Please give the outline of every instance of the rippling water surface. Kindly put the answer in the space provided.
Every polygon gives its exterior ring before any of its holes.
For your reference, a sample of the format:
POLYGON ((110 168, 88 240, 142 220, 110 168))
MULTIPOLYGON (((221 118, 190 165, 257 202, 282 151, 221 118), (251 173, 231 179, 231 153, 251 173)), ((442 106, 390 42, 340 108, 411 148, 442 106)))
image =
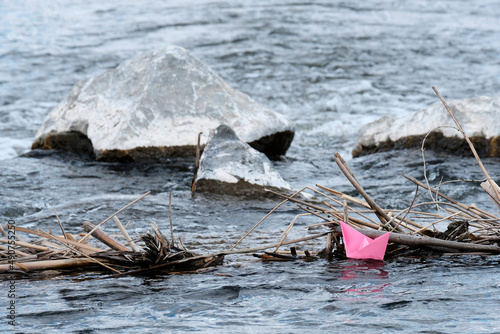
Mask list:
MULTIPOLYGON (((485 95, 497 96, 500 89, 500 5, 494 1, 344 1, 169 1, 144 4, 131 1, 75 1, 68 3, 49 1, 0 2, 0 216, 3 224, 10 218, 22 227, 58 228, 52 209, 56 207, 68 231, 78 234, 85 219, 97 223, 150 189, 153 193, 123 213, 122 220, 131 220, 130 232, 144 232, 153 220, 168 232, 168 192, 173 192, 174 230, 191 249, 201 253, 227 249, 278 203, 269 199, 255 201, 226 197, 190 194, 192 164, 138 166, 98 163, 62 153, 31 158, 18 156, 29 150, 35 132, 49 110, 65 97, 75 82, 103 72, 139 53, 161 45, 176 44, 186 48, 207 63, 231 85, 295 121, 296 136, 285 160, 274 163, 282 176, 296 188, 320 184, 357 195, 332 162, 333 153, 340 151, 369 194, 383 206, 403 208, 410 203, 416 189, 399 175, 403 173, 422 179, 423 171, 419 152, 402 151, 349 159, 360 127, 384 115, 403 115, 438 101, 430 87, 435 85, 447 100, 485 95)), ((310 332, 362 332, 483 333, 500 332, 500 316, 496 310, 500 304, 499 257, 464 256, 458 257, 403 258, 380 262, 357 261, 262 263, 248 255, 228 256, 224 266, 200 274, 91 280, 97 273, 63 275, 55 272, 17 281, 18 333, 58 332, 75 333, 185 332, 190 331, 241 333, 310 332)), ((468 157, 455 157, 427 152, 427 174, 432 184, 447 180, 484 178, 475 161, 468 157)), ((243 248, 277 241, 281 232, 299 211, 292 204, 279 210, 242 244, 243 248)), ((476 183, 448 184, 442 189, 456 199, 495 211, 476 183)), ((290 239, 319 232, 303 228, 317 219, 299 219, 290 239)), ((300 244, 301 249, 318 250, 323 247, 324 239, 300 244)), ((483 160, 492 175, 498 175, 499 159, 483 160)), ((1 281, 0 308, 7 306, 6 281, 1 281)), ((1 314, 0 329, 12 329, 1 314)))

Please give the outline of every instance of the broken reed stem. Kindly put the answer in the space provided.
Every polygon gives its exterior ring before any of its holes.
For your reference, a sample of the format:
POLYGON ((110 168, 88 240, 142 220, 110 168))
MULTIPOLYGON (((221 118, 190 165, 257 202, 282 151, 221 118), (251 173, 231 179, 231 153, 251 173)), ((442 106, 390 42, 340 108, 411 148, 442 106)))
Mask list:
POLYGON ((329 262, 333 257, 333 232, 329 232, 327 235, 326 243, 325 247, 326 257, 329 262))
POLYGON ((135 200, 128 204, 124 207, 122 208, 94 227, 94 229, 88 232, 85 236, 81 238, 78 242, 79 243, 83 242, 88 236, 105 223, 109 220, 111 219, 118 214, 134 204, 151 193, 151 191, 148 191, 148 192, 144 194, 135 200))
POLYGON ((295 223, 300 216, 306 216, 311 214, 307 213, 306 214, 302 214, 296 215, 292 221, 282 234, 282 238, 279 243, 274 252, 277 252, 278 250, 282 245, 292 228, 295 223))
POLYGON ((197 147, 196 148, 196 156, 195 165, 192 182, 191 189, 192 194, 194 194, 196 189, 196 184, 197 174, 199 167, 200 162, 201 146, 201 136, 203 132, 200 132, 198 135, 197 147))
POLYGON ((124 236, 130 247, 134 252, 139 252, 140 250, 136 245, 132 239, 129 235, 127 231, 123 226, 116 215, 113 218, 116 224, 120 230, 122 235, 124 236))
POLYGON ((65 232, 63 227, 56 210, 54 207, 53 210, 57 219, 59 225, 62 232, 62 234, 64 237, 64 238, 68 239, 65 232))
POLYGON ((347 202, 344 198, 343 206, 344 216, 344 220, 342 221, 347 222, 348 222, 349 218, 348 217, 348 209, 347 202))
POLYGON ((283 195, 273 192, 274 191, 266 190, 268 191, 283 197, 288 198, 283 201, 277 205, 267 214, 258 222, 242 237, 236 242, 236 244, 231 247, 229 251, 233 251, 234 248, 239 244, 256 228, 268 217, 276 210, 282 205, 288 201, 289 199, 303 191, 306 187, 303 187, 303 188, 291 195, 289 198, 283 195))
MULTIPOLYGON (((2 235, 2 236, 7 237, 7 235, 2 226, 1 224, 0 226, 0 231, 2 235)), ((5 224, 8 225, 8 224, 9 223, 5 224)))
POLYGON ((172 194, 170 191, 169 196, 169 218, 170 224, 171 240, 173 244, 174 242, 173 223, 172 220, 172 205, 171 207, 172 201, 172 194))
POLYGON ((435 92, 452 118, 455 123, 467 142, 473 154, 485 176, 488 181, 493 189, 496 196, 497 197, 493 199, 500 205, 500 195, 497 189, 496 185, 489 175, 481 161, 475 149, 473 144, 468 137, 452 111, 436 88, 433 85, 432 88, 435 92))
POLYGON ((86 220, 83 225, 84 231, 86 232, 93 231, 91 234, 92 236, 106 245, 111 248, 118 251, 129 251, 128 248, 127 248, 110 237, 104 232, 100 229, 94 227, 96 226, 86 220))

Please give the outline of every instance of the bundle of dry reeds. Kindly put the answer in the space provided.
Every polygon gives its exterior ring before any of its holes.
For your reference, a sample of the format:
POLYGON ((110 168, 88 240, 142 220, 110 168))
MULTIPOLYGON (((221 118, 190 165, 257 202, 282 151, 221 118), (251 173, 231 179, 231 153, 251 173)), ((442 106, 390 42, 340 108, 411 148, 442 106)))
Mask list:
MULTIPOLYGON (((198 256, 187 250, 180 240, 175 241, 172 232, 170 241, 163 235, 156 224, 152 224, 152 231, 140 236, 137 240, 133 240, 116 215, 151 193, 147 192, 97 225, 87 222, 83 224, 84 233, 73 235, 65 232, 56 211, 54 210, 59 223, 62 235, 55 235, 51 232, 47 232, 40 229, 34 230, 22 227, 6 224, 6 230, 15 234, 9 238, 0 238, 1 256, 5 258, 0 261, 0 273, 24 273, 42 270, 67 269, 87 269, 99 267, 119 275, 137 273, 149 273, 160 270, 169 273, 210 267, 222 263, 223 256, 216 255, 198 256), (123 244, 118 242, 100 229, 101 225, 113 219, 121 232, 121 236, 127 241, 123 244), (29 243, 21 236, 22 233, 39 237, 29 243), (100 242, 105 248, 89 244, 89 239, 100 242)), ((7 237, 4 229, 0 227, 0 232, 7 237)))
MULTIPOLYGON (((266 218, 279 207, 287 202, 294 202, 304 213, 295 217, 282 234, 281 242, 275 251, 283 244, 288 234, 298 219, 303 216, 317 216, 325 222, 307 227, 324 226, 330 229, 325 249, 329 258, 334 248, 343 249, 336 236, 341 236, 340 221, 344 221, 368 237, 375 238, 388 231, 392 232, 389 239, 390 243, 418 248, 432 249, 434 251, 450 253, 463 253, 500 254, 500 218, 473 205, 467 205, 459 202, 426 184, 406 175, 404 177, 417 185, 416 197, 408 207, 400 210, 383 209, 364 190, 343 158, 337 153, 334 160, 341 171, 363 198, 359 199, 341 192, 320 185, 316 185, 320 190, 307 186, 290 196, 272 192, 285 199, 252 228, 233 248, 238 244, 266 218), (311 201, 303 200, 308 196, 297 196, 307 189, 324 199, 311 201), (436 199, 430 202, 417 202, 426 193, 440 197, 436 199), (436 228, 439 225, 447 224, 446 230, 440 231, 436 228), (439 209, 434 212, 429 211, 429 207, 439 209), (419 194, 419 189, 425 190, 419 194)), ((500 189, 488 174, 477 154, 472 143, 465 133, 451 110, 434 86, 434 90, 455 122, 459 131, 463 134, 487 180, 480 185, 500 208, 500 189)))

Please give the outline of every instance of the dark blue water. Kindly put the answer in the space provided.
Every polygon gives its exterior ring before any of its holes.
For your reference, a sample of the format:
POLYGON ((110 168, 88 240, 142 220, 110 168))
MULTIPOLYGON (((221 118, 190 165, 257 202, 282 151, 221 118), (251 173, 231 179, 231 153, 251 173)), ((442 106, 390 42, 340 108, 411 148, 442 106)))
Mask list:
MULTIPOLYGON (((153 221, 168 232, 168 192, 173 192, 174 231, 190 249, 200 253, 229 249, 240 237, 278 203, 272 200, 252 201, 229 197, 191 194, 192 164, 139 166, 98 163, 65 154, 31 158, 17 156, 29 150, 34 133, 50 109, 63 99, 75 82, 100 73, 141 52, 160 45, 177 44, 189 50, 219 73, 229 84, 295 121, 297 134, 285 161, 275 162, 280 174, 296 188, 320 184, 356 195, 349 183, 341 175, 331 157, 340 151, 366 190, 383 207, 405 208, 411 203, 416 188, 399 175, 403 173, 422 179, 423 171, 419 152, 402 151, 351 159, 350 154, 361 126, 384 115, 404 115, 438 101, 430 86, 436 86, 446 99, 458 99, 484 95, 497 96, 500 89, 500 27, 497 23, 500 7, 496 1, 469 2, 443 1, 286 2, 272 1, 170 1, 144 4, 131 1, 84 1, 67 4, 55 1, 0 2, 0 220, 14 219, 18 225, 49 230, 58 228, 52 209, 56 208, 68 232, 79 233, 84 220, 98 223, 149 189, 153 193, 120 215, 121 221, 131 220, 130 233, 143 233, 153 221)), ((383 263, 358 261, 262 263, 249 255, 228 256, 224 266, 200 274, 92 280, 100 273, 47 273, 16 281, 18 333, 183 332, 187 331, 241 333, 349 332, 500 333, 500 316, 496 310, 500 302, 499 257, 459 256, 391 259, 383 263)), ((427 152, 429 183, 461 179, 480 179, 484 178, 474 159, 427 152)), ((279 240, 279 235, 300 211, 290 204, 273 215, 241 245, 247 248, 279 240)), ((447 184, 442 191, 466 204, 474 203, 494 213, 495 209, 475 182, 447 184)), ((0 282, 0 329, 13 330, 6 321, 7 282, 0 282)), ((303 229, 305 225, 320 222, 313 218, 299 219, 289 238, 298 238, 323 231, 303 229)), ((498 175, 499 159, 484 159, 485 166, 493 177, 498 175)), ((299 248, 316 251, 324 247, 323 239, 300 244, 299 248)), ((119 233, 111 223, 104 229, 110 233, 119 233)))

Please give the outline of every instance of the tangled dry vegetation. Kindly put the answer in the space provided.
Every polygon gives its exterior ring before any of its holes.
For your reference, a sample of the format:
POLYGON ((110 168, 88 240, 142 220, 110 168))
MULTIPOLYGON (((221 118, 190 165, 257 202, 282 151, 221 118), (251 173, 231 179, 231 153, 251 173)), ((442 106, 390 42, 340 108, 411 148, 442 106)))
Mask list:
MULTIPOLYGON (((274 248, 273 251, 255 255, 264 260, 315 260, 319 255, 331 259, 335 256, 345 257, 340 221, 344 221, 368 237, 374 238, 390 231, 389 245, 386 256, 399 256, 414 252, 430 251, 441 253, 466 254, 500 254, 500 218, 476 206, 461 203, 434 188, 411 177, 403 176, 416 185, 415 197, 408 207, 400 210, 382 209, 365 191, 341 156, 336 153, 335 161, 342 172, 364 199, 360 199, 320 185, 316 188, 306 187, 291 195, 273 193, 285 199, 263 218, 230 249, 208 254, 198 255, 186 248, 180 239, 174 239, 170 201, 169 209, 171 240, 163 235, 156 224, 152 225, 151 231, 132 239, 117 217, 120 213, 149 194, 148 192, 127 205, 97 225, 86 222, 82 225, 85 232, 78 235, 66 233, 55 211, 61 231, 61 236, 39 229, 35 230, 7 224, 0 231, 4 238, 0 238, 0 273, 23 274, 41 270, 66 269, 93 270, 100 267, 110 277, 135 274, 195 272, 216 266, 222 263, 226 255, 256 252, 274 248), (241 242, 278 208, 288 202, 295 203, 304 213, 295 217, 283 232, 278 243, 251 248, 235 249, 241 242), (293 240, 286 240, 295 223, 303 216, 316 216, 323 222, 308 227, 325 227, 325 232, 293 240), (317 252, 298 251, 292 246, 289 251, 279 251, 282 246, 320 238, 326 238, 325 248, 317 252), (126 242, 121 243, 105 233, 99 228, 110 220, 114 220, 126 242), (307 188, 316 194, 314 199, 300 194, 307 188), (430 194, 433 200, 429 202, 420 202, 424 194, 430 194), (38 238, 28 242, 21 234, 34 236, 38 238), (448 227, 439 231, 437 227, 443 225, 448 227), (96 245, 97 240, 106 247, 96 245)), ((469 144, 474 155, 487 179, 481 186, 500 208, 500 189, 488 174, 471 143, 440 94, 434 89, 469 144)))

